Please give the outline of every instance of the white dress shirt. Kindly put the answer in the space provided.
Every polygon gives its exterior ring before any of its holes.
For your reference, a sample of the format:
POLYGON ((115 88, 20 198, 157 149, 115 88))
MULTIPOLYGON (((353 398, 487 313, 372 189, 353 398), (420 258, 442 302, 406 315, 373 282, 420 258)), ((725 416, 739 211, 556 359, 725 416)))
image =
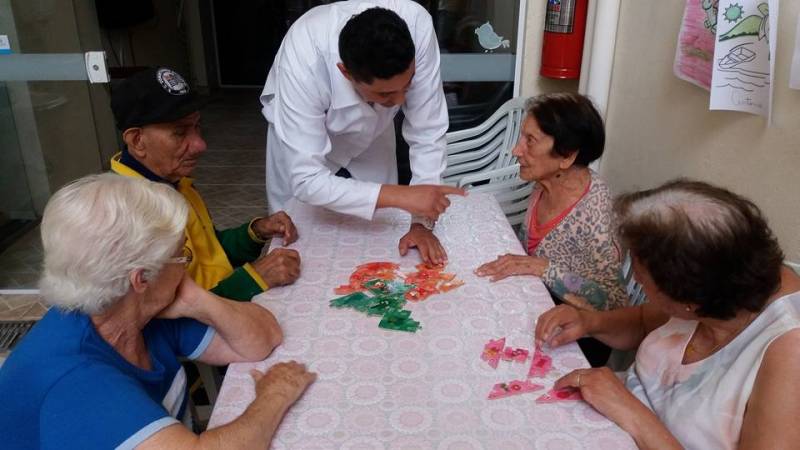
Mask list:
POLYGON ((400 106, 388 108, 366 103, 339 70, 338 36, 349 18, 369 8, 379 6, 396 12, 407 24, 415 46, 416 71, 402 106, 405 116, 402 133, 408 143, 412 175, 411 184, 439 184, 446 165, 446 133, 448 126, 448 116, 439 70, 440 59, 438 45, 430 16, 424 8, 410 0, 353 0, 325 5, 311 9, 293 24, 281 44, 261 95, 262 112, 269 123, 267 149, 267 193, 271 211, 281 210, 292 196, 307 203, 371 220, 375 210, 381 183, 397 184, 397 174, 393 120, 400 106), (348 179, 334 176, 341 167, 347 168, 354 178, 348 179))

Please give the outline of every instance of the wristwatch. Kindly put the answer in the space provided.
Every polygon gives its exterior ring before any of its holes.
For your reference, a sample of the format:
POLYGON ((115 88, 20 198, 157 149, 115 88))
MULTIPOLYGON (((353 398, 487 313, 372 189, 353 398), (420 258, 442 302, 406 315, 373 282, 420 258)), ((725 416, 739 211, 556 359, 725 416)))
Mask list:
POLYGON ((436 221, 423 216, 412 215, 411 224, 420 224, 427 229, 431 231, 435 228, 436 221))

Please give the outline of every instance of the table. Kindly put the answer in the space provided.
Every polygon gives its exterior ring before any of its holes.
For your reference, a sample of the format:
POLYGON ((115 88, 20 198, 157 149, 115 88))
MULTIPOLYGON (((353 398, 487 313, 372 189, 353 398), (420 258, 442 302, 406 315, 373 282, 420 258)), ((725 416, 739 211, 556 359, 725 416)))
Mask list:
MULTIPOLYGON (((297 226, 301 238, 291 246, 302 254, 302 275, 294 285, 271 289, 252 300, 274 312, 284 331, 284 342, 265 362, 230 365, 209 423, 209 429, 230 422, 240 415, 254 397, 250 368, 264 369, 277 362, 292 359, 306 363, 319 377, 287 414, 272 443, 274 449, 324 448, 361 449, 615 449, 636 448, 631 437, 584 402, 537 404, 533 401, 545 390, 497 400, 486 399, 494 383, 525 378, 529 364, 503 362, 494 370, 479 357, 487 340, 506 336, 506 345, 531 349, 536 317, 554 305, 541 280, 534 277, 512 277, 494 284, 473 274, 475 267, 504 253, 524 253, 494 197, 474 193, 464 198, 452 198, 452 205, 438 222, 436 232, 450 256, 448 270, 467 283, 458 289, 406 306, 423 328, 414 334, 377 328, 380 317, 370 317, 349 309, 333 309, 328 306, 334 287, 345 283, 356 265, 370 261, 394 261, 410 272, 419 260, 415 250, 402 259, 397 252, 397 242, 409 227, 408 215, 396 210, 378 210, 372 223, 296 202, 287 209, 297 226)), ((588 364, 576 344, 549 351, 555 367, 546 379, 537 379, 549 389, 559 376, 588 364)))

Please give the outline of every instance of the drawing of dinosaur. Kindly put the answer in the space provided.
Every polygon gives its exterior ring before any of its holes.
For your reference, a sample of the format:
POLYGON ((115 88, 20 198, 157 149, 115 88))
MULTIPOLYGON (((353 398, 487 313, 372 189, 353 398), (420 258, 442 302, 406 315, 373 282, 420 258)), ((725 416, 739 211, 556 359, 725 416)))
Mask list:
POLYGON ((757 36, 759 40, 768 39, 769 31, 769 9, 767 3, 760 3, 757 8, 764 16, 755 15, 751 15, 745 18, 732 27, 729 31, 719 36, 719 42, 744 36, 757 36))

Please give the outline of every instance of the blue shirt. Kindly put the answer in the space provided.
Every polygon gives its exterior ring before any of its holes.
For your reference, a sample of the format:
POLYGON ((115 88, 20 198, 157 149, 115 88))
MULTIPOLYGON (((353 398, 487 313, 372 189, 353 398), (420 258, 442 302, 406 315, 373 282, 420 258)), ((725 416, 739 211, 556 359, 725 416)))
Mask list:
POLYGON ((149 322, 142 331, 153 370, 144 370, 128 362, 100 336, 87 315, 74 312, 68 313, 52 308, 27 335, 10 356, 0 371, 0 446, 7 448, 66 448, 85 449, 132 448, 163 428, 178 422, 183 416, 186 404, 186 375, 177 357, 197 358, 204 352, 214 336, 214 329, 192 319, 165 320, 155 319, 149 322))

